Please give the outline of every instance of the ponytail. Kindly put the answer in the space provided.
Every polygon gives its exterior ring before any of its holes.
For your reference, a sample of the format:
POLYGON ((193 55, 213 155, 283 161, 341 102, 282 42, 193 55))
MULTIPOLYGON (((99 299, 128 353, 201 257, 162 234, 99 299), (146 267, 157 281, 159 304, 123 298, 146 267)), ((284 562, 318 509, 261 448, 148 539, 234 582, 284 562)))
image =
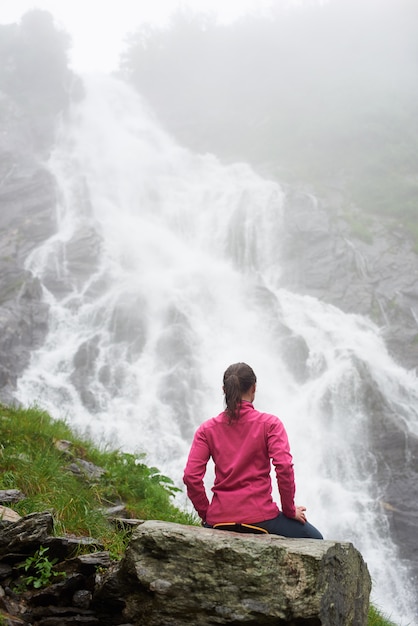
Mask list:
POLYGON ((256 383, 256 377, 254 372, 251 367, 244 363, 236 363, 228 367, 224 374, 223 381, 223 388, 225 396, 226 410, 230 424, 238 420, 240 415, 241 399, 242 395, 249 391, 252 386, 256 383))

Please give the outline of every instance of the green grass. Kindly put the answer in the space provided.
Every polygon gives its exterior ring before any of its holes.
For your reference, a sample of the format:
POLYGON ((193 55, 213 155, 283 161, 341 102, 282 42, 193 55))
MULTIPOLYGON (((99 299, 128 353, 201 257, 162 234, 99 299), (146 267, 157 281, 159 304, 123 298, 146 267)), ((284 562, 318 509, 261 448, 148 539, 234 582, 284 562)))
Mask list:
MULTIPOLYGON (((102 543, 114 558, 120 558, 124 552, 130 536, 129 531, 120 530, 108 521, 103 509, 122 501, 132 518, 157 519, 187 524, 199 524, 198 518, 178 509, 172 501, 177 490, 171 479, 161 474, 157 468, 146 466, 144 453, 130 454, 112 450, 101 450, 91 442, 76 435, 64 421, 54 420, 45 412, 37 408, 21 409, 0 405, 0 489, 17 489, 23 492, 27 498, 10 506, 22 516, 33 512, 50 510, 55 520, 55 534, 60 535, 66 534, 91 537, 102 543), (94 481, 73 474, 67 467, 77 459, 82 459, 104 469, 105 473, 94 481), (71 442, 67 452, 59 450, 56 443, 62 441, 71 442)), ((375 607, 370 607, 368 626, 396 626, 375 607)))
POLYGON ((397 625, 386 617, 376 607, 371 606, 369 611, 368 618, 368 626, 395 626, 397 625))
POLYGON ((180 510, 173 503, 173 496, 178 490, 169 478, 161 474, 157 468, 145 465, 143 454, 130 454, 112 450, 100 450, 89 441, 75 435, 65 422, 53 419, 46 413, 38 408, 20 409, 0 405, 0 489, 19 489, 27 497, 11 507, 23 516, 36 511, 51 511, 55 521, 55 531, 57 535, 67 534, 92 537, 103 543, 106 549, 117 558, 123 553, 129 536, 127 532, 118 530, 108 521, 103 509, 123 502, 131 518, 154 519, 190 524, 198 523, 196 517, 180 510), (67 467, 78 459, 87 461, 106 470, 102 476, 94 480, 74 475, 67 467), (55 444, 60 441, 69 441, 70 445, 67 452, 61 452, 55 444))

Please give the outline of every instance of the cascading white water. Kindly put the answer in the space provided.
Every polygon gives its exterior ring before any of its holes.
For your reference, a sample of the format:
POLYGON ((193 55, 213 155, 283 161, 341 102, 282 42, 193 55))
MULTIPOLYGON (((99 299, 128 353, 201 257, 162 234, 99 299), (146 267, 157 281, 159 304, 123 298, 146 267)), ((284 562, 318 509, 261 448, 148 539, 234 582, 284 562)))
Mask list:
POLYGON ((131 88, 111 78, 95 77, 86 82, 87 96, 66 121, 49 165, 61 191, 57 211, 57 233, 28 258, 28 268, 41 279, 50 309, 50 331, 44 346, 32 355, 31 365, 19 380, 17 398, 25 405, 36 403, 99 441, 129 452, 146 452, 150 462, 181 485, 181 476, 193 432, 199 423, 222 410, 221 378, 230 362, 247 361, 258 374, 257 408, 279 415, 287 426, 295 462, 298 502, 307 506, 310 519, 328 538, 352 541, 363 554, 373 577, 373 601, 394 618, 412 621, 413 591, 406 567, 399 560, 380 501, 375 479, 376 465, 368 440, 367 390, 372 385, 402 417, 404 431, 418 434, 416 377, 392 362, 374 324, 359 316, 348 315, 311 297, 296 295, 280 287, 280 242, 286 227, 283 218, 284 193, 277 184, 260 178, 245 164, 223 166, 212 155, 198 156, 180 147, 163 132, 131 88), (306 377, 302 383, 293 376, 282 350, 284 328, 307 345, 306 377))

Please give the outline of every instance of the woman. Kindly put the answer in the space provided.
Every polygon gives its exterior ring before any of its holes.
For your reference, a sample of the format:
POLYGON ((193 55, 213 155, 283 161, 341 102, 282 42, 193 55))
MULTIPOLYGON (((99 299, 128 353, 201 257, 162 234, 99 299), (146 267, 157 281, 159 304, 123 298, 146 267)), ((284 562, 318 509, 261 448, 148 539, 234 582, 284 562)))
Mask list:
POLYGON ((223 380, 226 409, 217 416, 203 423, 196 432, 190 451, 183 478, 188 495, 204 526, 248 532, 265 532, 290 537, 323 539, 321 533, 306 520, 305 507, 294 505, 295 485, 292 458, 285 429, 278 417, 257 411, 253 405, 256 389, 256 377, 251 367, 244 363, 236 363, 226 369, 223 380), (215 477, 212 501, 208 500, 203 481, 208 461, 212 456, 215 467, 215 477), (272 461, 275 468, 282 507, 282 513, 271 496, 272 487, 270 473, 272 461))

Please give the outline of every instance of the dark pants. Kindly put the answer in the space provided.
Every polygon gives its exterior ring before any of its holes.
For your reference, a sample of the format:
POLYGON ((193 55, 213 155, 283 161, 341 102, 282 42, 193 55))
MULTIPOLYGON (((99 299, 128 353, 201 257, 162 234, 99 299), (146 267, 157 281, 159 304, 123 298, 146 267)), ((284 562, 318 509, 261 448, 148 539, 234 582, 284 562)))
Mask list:
POLYGON ((308 522, 302 523, 294 519, 288 518, 281 511, 276 518, 269 520, 257 523, 256 526, 263 528, 268 531, 269 534, 275 534, 291 538, 302 538, 323 539, 322 535, 313 525, 308 522))
MULTIPOLYGON (((269 520, 254 523, 250 522, 243 527, 239 523, 234 526, 226 525, 218 529, 239 532, 251 532, 250 527, 261 528, 268 532, 266 533, 279 535, 290 538, 302 538, 323 539, 322 535, 313 525, 308 522, 302 523, 294 519, 288 518, 281 511, 276 518, 269 520)), ((206 523, 203 525, 207 528, 214 528, 206 523)), ((257 532, 255 529, 253 532, 257 532)))

